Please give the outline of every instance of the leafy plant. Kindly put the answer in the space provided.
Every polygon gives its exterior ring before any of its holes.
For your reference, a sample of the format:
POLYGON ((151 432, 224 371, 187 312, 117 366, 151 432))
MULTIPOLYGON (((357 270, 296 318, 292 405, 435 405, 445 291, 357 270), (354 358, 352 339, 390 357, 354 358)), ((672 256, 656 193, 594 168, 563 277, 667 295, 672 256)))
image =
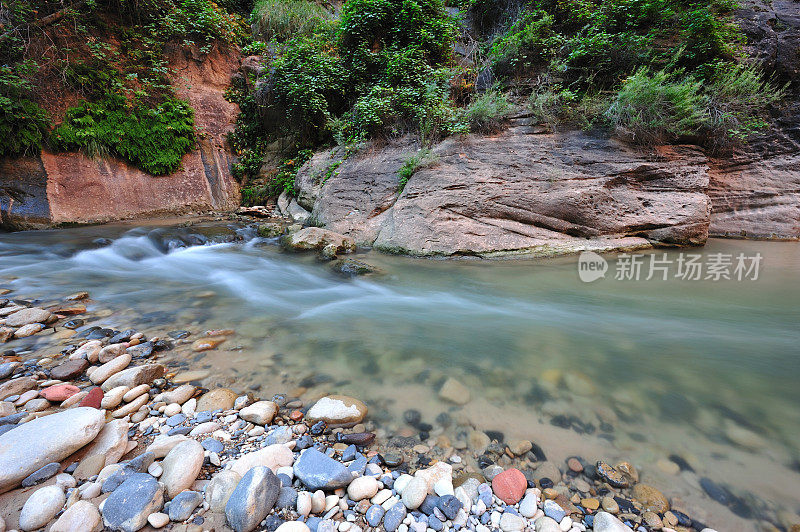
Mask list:
POLYGON ((398 171, 398 176, 399 180, 398 187, 398 191, 402 192, 408 181, 415 173, 422 169, 434 165, 438 160, 438 156, 434 154, 430 148, 422 148, 414 154, 408 157, 398 171))
POLYGON ((60 150, 72 150, 83 149, 91 155, 113 154, 126 160, 147 172, 156 175, 167 174, 179 168, 182 156, 193 148, 195 143, 193 110, 186 101, 168 97, 164 102, 153 108, 141 102, 135 101, 129 104, 123 96, 110 94, 98 102, 84 102, 66 111, 64 122, 50 135, 53 147, 60 150))
MULTIPOLYGON (((3 65, 0 69, 0 156, 16 156, 30 153, 41 148, 46 136, 50 123, 47 113, 28 97, 32 89, 32 85, 27 78, 22 76, 20 71, 25 69, 15 70, 3 65)), ((30 74, 30 64, 27 69, 30 74)))

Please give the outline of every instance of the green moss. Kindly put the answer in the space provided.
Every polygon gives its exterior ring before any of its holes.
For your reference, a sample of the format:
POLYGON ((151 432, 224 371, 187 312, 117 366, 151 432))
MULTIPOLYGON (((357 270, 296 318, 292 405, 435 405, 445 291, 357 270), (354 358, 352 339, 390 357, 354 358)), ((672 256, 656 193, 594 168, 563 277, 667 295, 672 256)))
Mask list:
POLYGON ((195 145, 193 110, 186 101, 168 97, 161 103, 152 107, 140 101, 129 103, 121 95, 107 95, 104 99, 94 102, 85 101, 67 111, 64 121, 51 135, 51 142, 54 148, 61 150, 83 150, 92 155, 114 155, 122 158, 149 173, 160 176, 179 169, 182 156, 190 151, 195 145))

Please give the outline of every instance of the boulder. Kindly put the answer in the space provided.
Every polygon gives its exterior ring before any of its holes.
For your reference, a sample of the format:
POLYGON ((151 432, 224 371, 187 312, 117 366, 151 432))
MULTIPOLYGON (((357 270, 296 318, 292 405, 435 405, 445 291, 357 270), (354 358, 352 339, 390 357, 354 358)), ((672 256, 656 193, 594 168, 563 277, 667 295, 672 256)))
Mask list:
POLYGON ((333 490, 339 488, 347 487, 353 479, 353 475, 344 464, 333 459, 313 448, 304 450, 293 466, 295 476, 310 490, 333 490))
POLYGON ((350 253, 356 250, 354 239, 329 230, 316 227, 306 227, 283 238, 282 242, 286 248, 298 251, 304 251, 313 250, 320 251, 326 248, 332 249, 336 253, 350 253))
POLYGON ((104 411, 85 407, 78 407, 39 418, 24 424, 0 436, 0 493, 7 491, 15 486, 27 476, 49 463, 62 460, 94 439, 104 426, 105 420, 104 411))
POLYGON ((342 427, 351 427, 361 422, 367 414, 368 410, 364 403, 354 398, 342 395, 331 395, 320 399, 309 409, 306 415, 306 420, 312 423, 322 420, 326 422, 328 426, 333 428, 342 427))

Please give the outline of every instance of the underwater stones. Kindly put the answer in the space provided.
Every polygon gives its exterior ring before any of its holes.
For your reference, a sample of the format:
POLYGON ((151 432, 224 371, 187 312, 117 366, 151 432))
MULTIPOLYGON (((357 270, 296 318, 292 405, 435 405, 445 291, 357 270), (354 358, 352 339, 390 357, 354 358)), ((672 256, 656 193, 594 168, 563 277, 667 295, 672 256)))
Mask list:
POLYGON ((348 396, 340 395, 331 395, 320 399, 309 409, 306 415, 306 419, 311 423, 323 421, 331 428, 344 427, 344 428, 351 427, 362 421, 367 414, 368 410, 365 404, 361 401, 348 396))

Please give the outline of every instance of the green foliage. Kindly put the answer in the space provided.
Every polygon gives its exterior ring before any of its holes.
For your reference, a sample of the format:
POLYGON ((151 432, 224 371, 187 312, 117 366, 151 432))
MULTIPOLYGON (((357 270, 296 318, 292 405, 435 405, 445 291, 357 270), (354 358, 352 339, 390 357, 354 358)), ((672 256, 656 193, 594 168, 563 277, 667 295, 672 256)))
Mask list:
POLYGON ((765 109, 784 98, 786 87, 780 88, 770 79, 765 80, 763 75, 755 66, 744 63, 733 65, 725 63, 718 68, 711 83, 706 88, 709 127, 713 138, 719 142, 725 139, 744 140, 752 133, 766 126, 765 109))
POLYGON ((109 94, 98 102, 83 102, 67 111, 64 121, 51 135, 51 142, 56 149, 65 150, 83 149, 91 155, 114 154, 154 175, 167 174, 179 168, 182 156, 194 147, 194 122, 193 111, 187 102, 174 98, 168 98, 158 106, 152 107, 135 100, 131 105, 121 95, 109 94))
POLYGON ((286 159, 279 165, 274 175, 270 177, 267 183, 255 186, 247 186, 242 188, 242 205, 246 206, 261 205, 265 204, 270 197, 278 196, 284 191, 291 195, 295 195, 294 183, 297 173, 304 163, 310 159, 314 152, 309 149, 302 149, 297 151, 293 157, 286 159))
POLYGON ((555 33, 553 29, 554 17, 543 10, 537 9, 530 12, 525 13, 513 23, 510 29, 491 44, 488 54, 499 74, 506 74, 546 63, 552 57, 562 38, 555 33))
POLYGON ((398 171, 399 184, 398 185, 398 191, 402 192, 408 181, 417 171, 434 165, 438 160, 438 156, 432 153, 429 148, 422 148, 414 154, 408 157, 398 171))
POLYGON ((546 86, 532 92, 529 98, 529 106, 535 119, 540 123, 548 126, 552 128, 558 123, 566 118, 570 114, 571 106, 576 102, 577 96, 575 92, 557 86, 546 86))
POLYGON ((766 125, 764 118, 767 107, 783 98, 783 90, 776 87, 772 81, 763 79, 761 72, 751 65, 743 64, 733 65, 726 63, 719 67, 711 82, 705 85, 694 77, 660 71, 652 73, 644 67, 625 80, 615 100, 606 112, 606 116, 615 127, 621 128, 630 134, 637 143, 650 143, 671 140, 679 136, 705 133, 713 147, 725 146, 732 142, 744 140, 753 132, 766 125))
POLYGON ((309 0, 257 0, 252 16, 253 31, 256 36, 266 41, 274 41, 283 42, 294 36, 309 34, 320 21, 330 18, 329 14, 321 5, 309 0))
POLYGON ((511 110, 512 106, 506 95, 496 89, 492 89, 481 94, 464 110, 464 117, 469 126, 472 131, 487 133, 499 130, 503 120, 511 110))
POLYGON ((25 65, 20 65, 21 69, 13 70, 6 66, 0 67, 0 156, 16 156, 39 150, 43 143, 49 126, 49 118, 46 112, 28 97, 32 88, 30 82, 20 74, 25 65))
POLYGON ((702 83, 691 78, 677 79, 663 71, 651 73, 647 68, 643 68, 625 80, 615 100, 606 112, 606 116, 615 127, 623 129, 636 143, 656 143, 680 136, 695 133, 706 121, 704 96, 701 89, 702 83))

